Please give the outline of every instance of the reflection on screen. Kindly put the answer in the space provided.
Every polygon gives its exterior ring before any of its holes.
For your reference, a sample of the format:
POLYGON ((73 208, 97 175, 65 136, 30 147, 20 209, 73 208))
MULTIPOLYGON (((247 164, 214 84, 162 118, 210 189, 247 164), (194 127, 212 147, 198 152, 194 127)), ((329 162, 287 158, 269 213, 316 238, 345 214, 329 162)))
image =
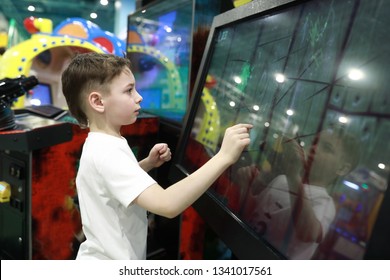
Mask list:
POLYGON ((30 103, 35 106, 52 104, 52 100, 51 87, 49 84, 40 83, 32 89, 32 93, 30 97, 30 103))
POLYGON ((211 191, 218 199, 277 250, 289 259, 362 259, 365 252, 388 183, 389 173, 389 149, 390 113, 388 107, 389 86, 387 72, 390 66, 387 33, 390 20, 386 12, 390 10, 390 2, 365 0, 355 1, 341 1, 322 0, 307 2, 270 16, 260 17, 217 29, 211 45, 209 62, 201 98, 182 165, 192 172, 217 152, 225 128, 235 123, 246 122, 255 124, 251 134, 252 142, 240 161, 218 180, 211 191))

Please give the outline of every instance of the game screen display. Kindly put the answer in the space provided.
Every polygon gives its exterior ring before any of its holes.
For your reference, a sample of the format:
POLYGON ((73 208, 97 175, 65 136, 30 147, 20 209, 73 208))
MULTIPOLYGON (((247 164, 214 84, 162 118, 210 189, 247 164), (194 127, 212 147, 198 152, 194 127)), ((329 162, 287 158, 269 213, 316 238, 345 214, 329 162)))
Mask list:
POLYGON ((31 91, 29 98, 30 103, 37 106, 42 105, 48 105, 52 104, 52 93, 50 84, 42 83, 40 83, 34 87, 31 91))
POLYGON ((221 17, 221 22, 214 22, 196 86, 195 94, 179 145, 182 152, 177 164, 184 173, 190 174, 218 152, 226 128, 237 123, 250 123, 254 125, 250 133, 251 143, 243 153, 239 161, 226 171, 209 190, 208 194, 246 225, 253 233, 287 259, 363 259, 388 187, 389 171, 390 138, 389 81, 387 73, 390 65, 388 26, 390 26, 390 1, 353 0, 349 1, 319 0, 315 1, 278 1, 288 3, 283 8, 253 15, 234 21, 221 17))
POLYGON ((137 89, 144 99, 141 105, 144 111, 157 115, 169 120, 180 123, 182 120, 187 108, 190 55, 190 47, 192 35, 192 0, 177 0, 173 1, 160 1, 152 4, 130 15, 128 21, 127 55, 132 62, 133 72, 135 76, 137 89))

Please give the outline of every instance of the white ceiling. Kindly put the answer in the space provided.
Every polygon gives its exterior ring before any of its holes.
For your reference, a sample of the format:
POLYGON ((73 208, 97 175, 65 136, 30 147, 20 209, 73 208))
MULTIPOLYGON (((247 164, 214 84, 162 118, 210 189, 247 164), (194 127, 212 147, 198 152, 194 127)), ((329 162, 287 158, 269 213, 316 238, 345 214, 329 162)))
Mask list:
MULTIPOLYGON (((12 18, 15 20, 19 28, 22 28, 24 19, 31 16, 51 19, 54 27, 67 18, 72 17, 80 17, 93 22, 100 26, 104 30, 112 32, 114 31, 115 10, 114 0, 109 0, 109 4, 105 6, 100 5, 99 0, 1 0, 0 10, 8 21, 12 18), (92 20, 89 16, 91 12, 96 12, 98 15, 97 19, 92 20), (27 8, 30 5, 34 5, 37 9, 33 12, 28 11, 27 8)), ((2 29, 7 28, 3 21, 0 25, 0 31, 7 31, 2 29)))

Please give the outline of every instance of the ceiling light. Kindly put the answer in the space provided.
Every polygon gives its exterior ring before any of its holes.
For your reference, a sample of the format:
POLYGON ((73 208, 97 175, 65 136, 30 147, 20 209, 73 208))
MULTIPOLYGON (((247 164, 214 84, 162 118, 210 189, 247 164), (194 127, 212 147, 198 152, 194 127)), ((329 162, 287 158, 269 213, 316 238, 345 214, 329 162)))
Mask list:
POLYGON ((348 77, 352 80, 356 80, 354 81, 362 79, 364 75, 362 71, 358 69, 351 69, 348 74, 348 77))
POLYGON ((347 123, 349 122, 347 121, 349 121, 347 117, 343 116, 340 116, 338 120, 339 120, 339 122, 344 124, 347 123))
POLYGON ((282 83, 285 82, 286 77, 282 74, 279 73, 275 75, 275 79, 278 83, 282 83))
POLYGON ((384 170, 386 166, 384 165, 386 164, 380 163, 378 164, 378 168, 379 168, 384 170))
POLYGON ((234 80, 236 84, 241 84, 242 83, 242 79, 238 76, 234 76, 233 79, 234 80))
POLYGON ((294 113, 295 112, 291 109, 288 109, 286 112, 287 115, 292 116, 294 113))

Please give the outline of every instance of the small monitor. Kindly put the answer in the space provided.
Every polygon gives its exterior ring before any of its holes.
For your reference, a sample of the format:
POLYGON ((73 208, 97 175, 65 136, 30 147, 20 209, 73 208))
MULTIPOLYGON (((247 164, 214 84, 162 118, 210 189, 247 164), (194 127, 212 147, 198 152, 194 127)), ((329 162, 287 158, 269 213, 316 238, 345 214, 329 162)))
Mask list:
POLYGON ((52 94, 51 85, 46 83, 39 83, 38 85, 34 87, 31 91, 30 100, 31 105, 39 106, 42 105, 51 105, 52 103, 52 94))

